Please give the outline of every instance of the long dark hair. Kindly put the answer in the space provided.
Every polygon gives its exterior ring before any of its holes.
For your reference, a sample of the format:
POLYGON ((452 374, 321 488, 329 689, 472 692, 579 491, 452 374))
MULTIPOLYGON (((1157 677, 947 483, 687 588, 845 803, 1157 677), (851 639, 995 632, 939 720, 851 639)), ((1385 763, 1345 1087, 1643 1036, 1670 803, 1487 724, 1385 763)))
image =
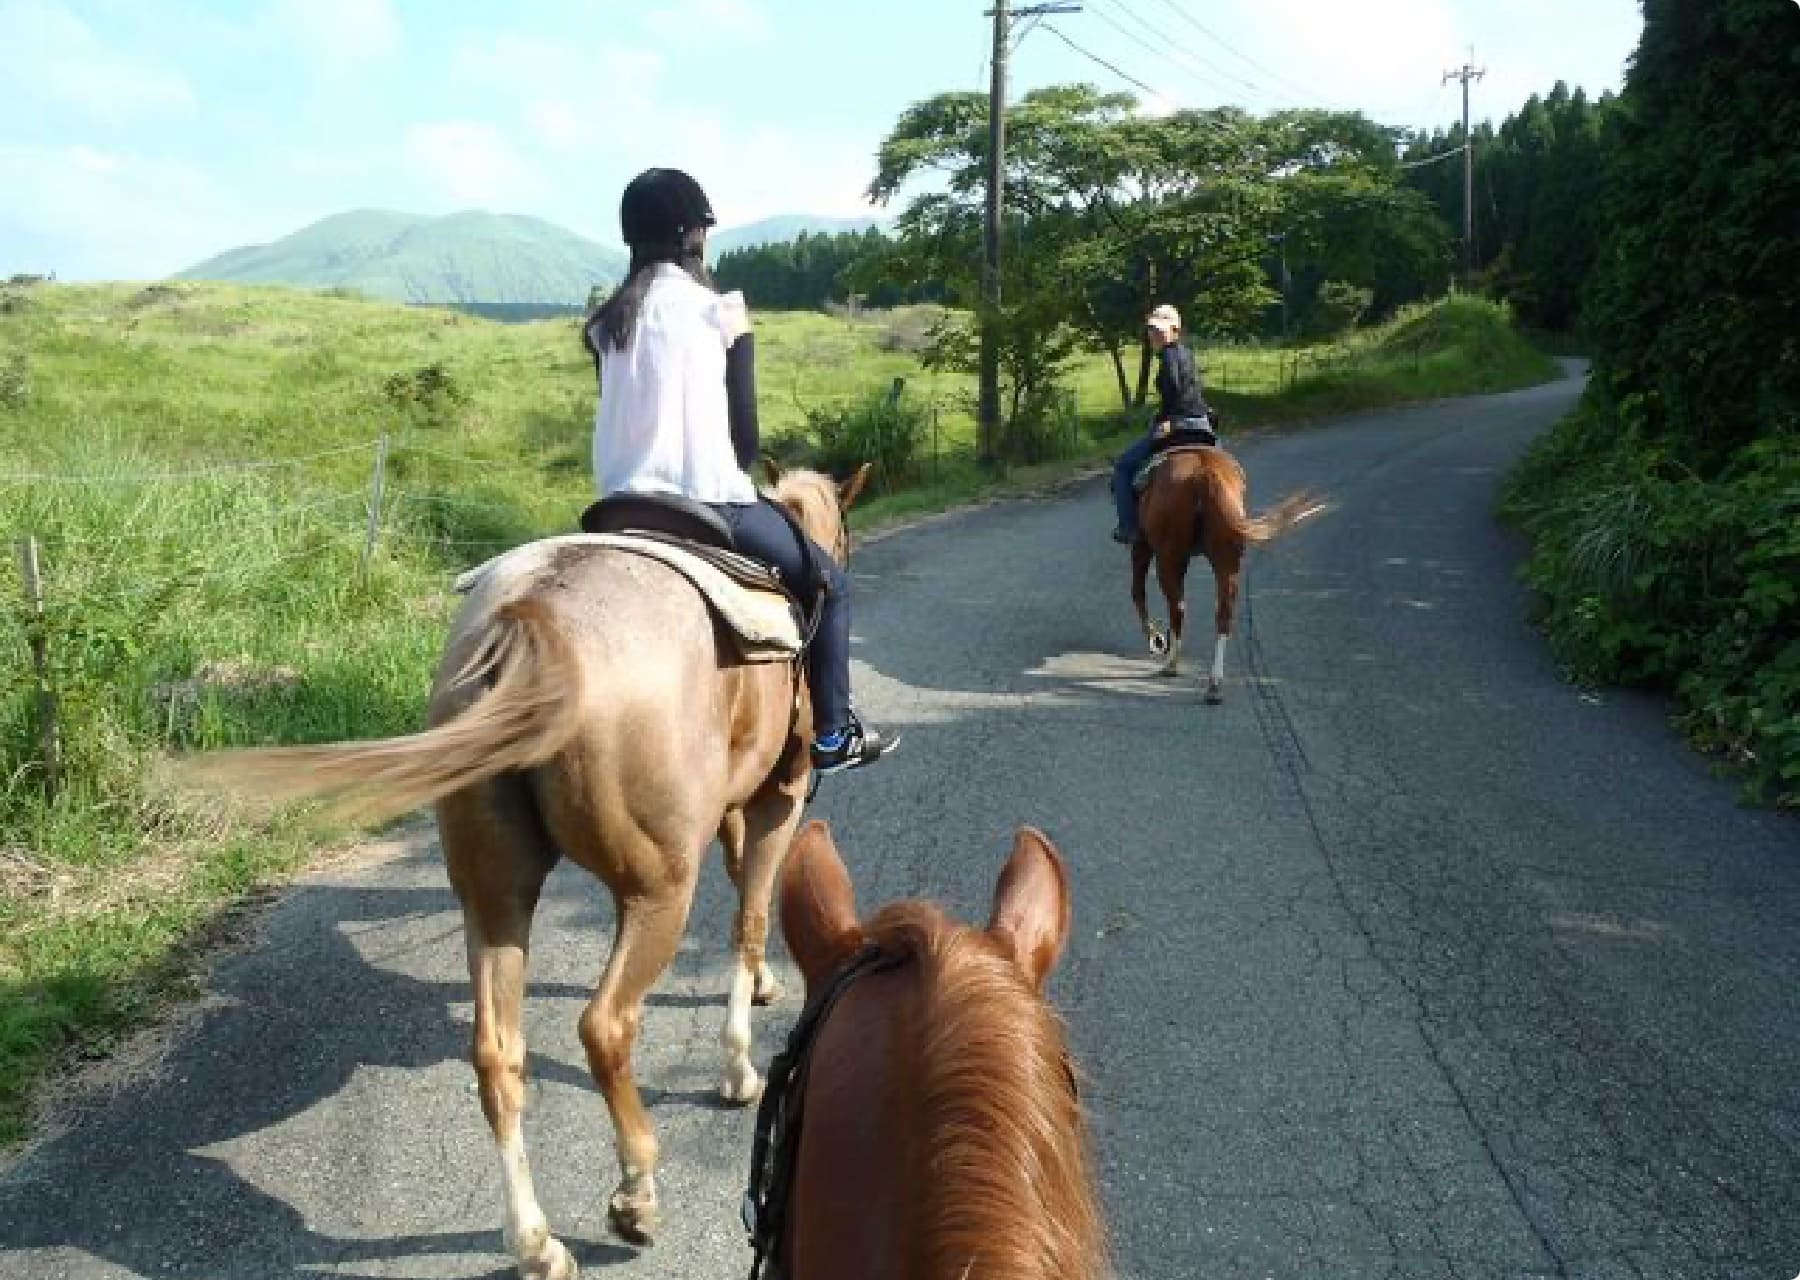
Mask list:
POLYGON ((605 347, 623 351, 631 339, 656 267, 666 263, 678 266, 697 282, 709 288, 715 287, 704 257, 706 229, 696 226, 687 230, 678 241, 632 245, 629 273, 613 293, 589 315, 583 326, 583 343, 598 362, 605 347))

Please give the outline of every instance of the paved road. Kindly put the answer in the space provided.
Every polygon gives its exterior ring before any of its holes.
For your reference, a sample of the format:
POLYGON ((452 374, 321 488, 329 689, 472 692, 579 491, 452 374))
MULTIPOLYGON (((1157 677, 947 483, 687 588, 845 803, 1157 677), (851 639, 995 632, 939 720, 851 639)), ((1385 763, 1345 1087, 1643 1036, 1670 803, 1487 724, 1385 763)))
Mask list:
MULTIPOLYGON (((1583 697, 1556 678, 1511 575, 1519 548, 1489 518, 1500 472, 1576 395, 1571 381, 1529 392, 1397 412, 1243 446, 1260 500, 1305 483, 1330 489, 1340 509, 1254 561, 1228 704, 1205 708, 1193 681, 1156 681, 1138 650, 1102 489, 971 512, 869 545, 859 557, 859 685, 865 705, 909 737, 891 764, 827 786, 818 808, 835 823, 866 902, 923 892, 979 912, 1016 822, 1044 825, 1074 866, 1078 936, 1055 986, 1085 1064, 1123 1277, 1787 1280, 1800 1270, 1800 826, 1746 810, 1677 741, 1650 700, 1583 697)), ((423 847, 384 864, 309 881, 271 913, 254 948, 218 967, 215 1000, 175 1041, 160 1074, 103 1103, 0 1181, 0 1278, 503 1277, 497 1173, 470 1083, 458 921, 433 854, 423 847)), ((609 908, 594 884, 565 869, 552 880, 535 954, 533 1148, 544 1206, 587 1270, 623 1277, 731 1277, 745 1266, 735 1215, 750 1118, 713 1106, 727 921, 723 874, 709 873, 689 940, 649 1017, 640 1064, 665 1142, 665 1241, 639 1258, 606 1241, 600 1207, 614 1172, 602 1111, 583 1070, 573 1019, 601 962, 609 908)), ((791 1005, 759 1019, 759 1060, 785 1029, 791 1005)))

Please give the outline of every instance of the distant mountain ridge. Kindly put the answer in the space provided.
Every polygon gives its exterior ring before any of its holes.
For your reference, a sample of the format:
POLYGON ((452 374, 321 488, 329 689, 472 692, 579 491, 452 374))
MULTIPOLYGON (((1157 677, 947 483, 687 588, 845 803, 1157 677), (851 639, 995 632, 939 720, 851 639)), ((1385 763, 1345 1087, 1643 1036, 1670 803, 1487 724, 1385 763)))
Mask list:
MULTIPOLYGON (((179 272, 176 278, 315 288, 350 288, 379 299, 418 304, 582 305, 594 286, 615 284, 625 273, 629 260, 624 248, 588 239, 551 222, 529 216, 466 211, 435 218, 374 208, 332 215, 268 244, 234 248, 179 272)), ((877 218, 830 218, 791 213, 717 231, 708 240, 711 261, 732 249, 792 240, 802 233, 835 233, 880 225, 877 218)))
POLYGON ((178 278, 289 285, 312 288, 347 287, 377 298, 410 303, 465 303, 578 304, 585 301, 592 285, 612 283, 622 276, 627 262, 623 251, 588 240, 550 222, 526 216, 467 211, 434 218, 382 210, 357 210, 328 217, 268 245, 239 247, 180 272, 178 278))

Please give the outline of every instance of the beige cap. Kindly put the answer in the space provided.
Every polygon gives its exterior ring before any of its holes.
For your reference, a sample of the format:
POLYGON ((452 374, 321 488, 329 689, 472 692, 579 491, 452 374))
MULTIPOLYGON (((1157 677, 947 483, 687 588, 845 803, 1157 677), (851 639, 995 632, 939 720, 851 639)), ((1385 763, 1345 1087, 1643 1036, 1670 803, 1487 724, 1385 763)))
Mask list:
POLYGON ((1158 328, 1171 337, 1181 329, 1182 325, 1180 314, 1174 306, 1164 303, 1151 312, 1146 322, 1147 326, 1158 328))

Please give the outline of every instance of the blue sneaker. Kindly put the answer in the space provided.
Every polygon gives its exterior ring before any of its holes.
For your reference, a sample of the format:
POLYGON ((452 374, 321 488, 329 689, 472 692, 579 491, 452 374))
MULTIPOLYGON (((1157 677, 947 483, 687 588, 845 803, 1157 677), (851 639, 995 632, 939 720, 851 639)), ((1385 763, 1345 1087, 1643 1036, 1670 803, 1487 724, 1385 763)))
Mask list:
POLYGON ((811 751, 814 770, 823 776, 861 767, 874 762, 894 745, 877 732, 866 728, 853 712, 849 725, 815 740, 811 751))

